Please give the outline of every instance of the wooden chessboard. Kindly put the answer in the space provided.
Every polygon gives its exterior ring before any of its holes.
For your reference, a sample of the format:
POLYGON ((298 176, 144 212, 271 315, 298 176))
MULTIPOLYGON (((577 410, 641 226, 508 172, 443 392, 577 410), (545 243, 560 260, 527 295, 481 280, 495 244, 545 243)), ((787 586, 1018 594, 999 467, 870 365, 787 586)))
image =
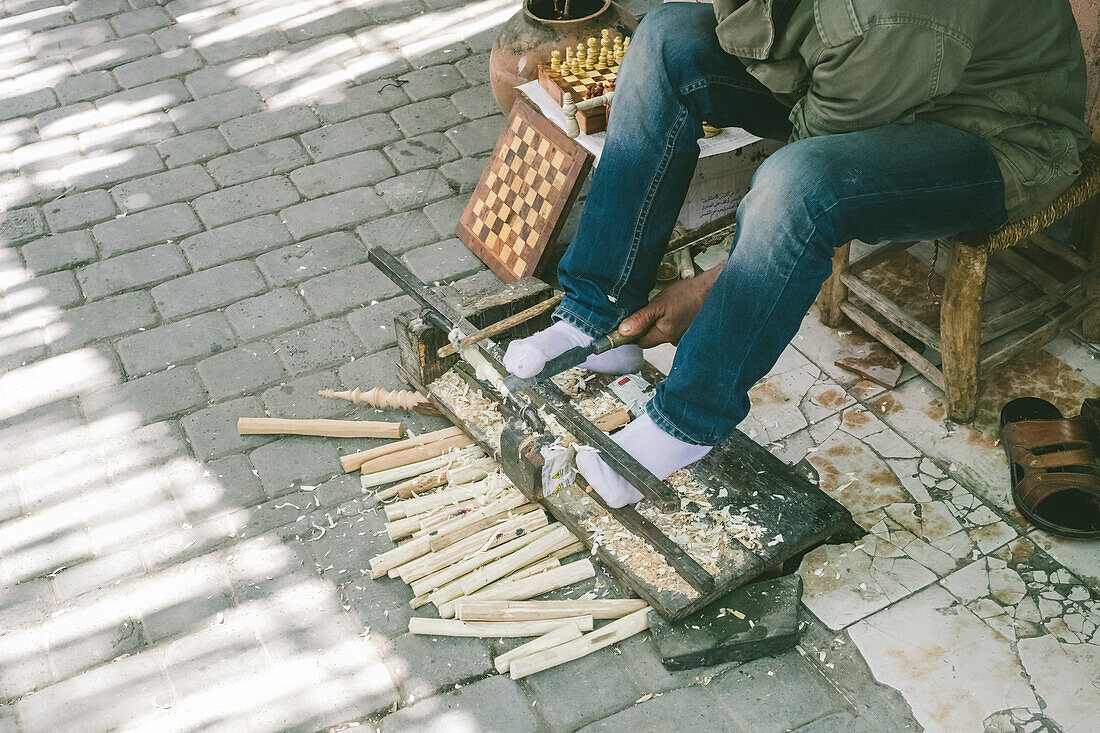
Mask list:
POLYGON ((555 241, 592 161, 592 156, 563 133, 560 129, 523 100, 516 100, 491 157, 457 225, 456 236, 505 282, 512 282, 522 277, 539 274, 545 262, 548 244, 555 241))
POLYGON ((586 98, 587 86, 594 84, 602 84, 606 88, 608 84, 615 81, 617 77, 618 66, 608 67, 602 67, 598 66, 591 70, 584 70, 577 74, 563 74, 554 70, 548 65, 539 65, 539 84, 558 104, 562 104, 562 96, 566 91, 572 94, 574 102, 582 101, 586 98))

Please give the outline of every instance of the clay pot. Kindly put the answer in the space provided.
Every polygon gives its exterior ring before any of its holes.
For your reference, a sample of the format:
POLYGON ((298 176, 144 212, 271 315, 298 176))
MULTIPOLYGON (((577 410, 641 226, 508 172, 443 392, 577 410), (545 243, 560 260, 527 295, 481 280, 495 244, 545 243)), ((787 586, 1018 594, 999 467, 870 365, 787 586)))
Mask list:
POLYGON ((552 0, 524 0, 524 7, 504 24, 493 45, 489 59, 491 88, 498 104, 505 113, 509 111, 517 95, 514 87, 537 78, 539 64, 549 64, 552 49, 564 50, 568 46, 575 48, 578 43, 585 43, 589 37, 599 37, 603 28, 610 28, 613 35, 631 36, 638 23, 637 19, 611 0, 571 0, 571 12, 575 15, 585 14, 574 20, 553 20, 554 7, 552 0))

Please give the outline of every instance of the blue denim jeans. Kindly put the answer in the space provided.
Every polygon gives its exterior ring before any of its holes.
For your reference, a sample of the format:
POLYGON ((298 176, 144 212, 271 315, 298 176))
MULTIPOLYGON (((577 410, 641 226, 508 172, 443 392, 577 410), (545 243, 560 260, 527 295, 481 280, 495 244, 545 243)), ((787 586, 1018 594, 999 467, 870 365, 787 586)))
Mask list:
MULTIPOLYGON (((733 248, 722 272, 678 347, 672 368, 647 407, 650 416, 663 430, 691 444, 714 445, 728 437, 749 412, 748 389, 769 371, 796 332, 830 270, 835 248, 854 238, 869 243, 925 240, 996 227, 1006 220, 1003 179, 989 147, 974 133, 936 123, 919 122, 801 140, 782 147, 761 165, 737 211, 733 248)), ((554 314, 595 338, 616 328, 621 320, 645 304, 697 163, 703 120, 720 127, 739 126, 759 136, 783 140, 789 136, 788 109, 718 45, 711 4, 666 3, 649 13, 639 26, 621 68, 605 145, 576 234, 557 272, 566 297, 554 314)))

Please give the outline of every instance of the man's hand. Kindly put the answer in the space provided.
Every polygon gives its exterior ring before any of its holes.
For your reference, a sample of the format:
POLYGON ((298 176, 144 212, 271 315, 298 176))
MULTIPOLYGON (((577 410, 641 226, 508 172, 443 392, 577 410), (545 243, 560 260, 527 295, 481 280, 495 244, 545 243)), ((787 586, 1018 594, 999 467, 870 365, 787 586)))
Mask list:
POLYGON ((617 330, 624 335, 641 334, 635 342, 644 349, 668 342, 676 345, 691 323, 723 267, 717 266, 696 277, 676 282, 657 295, 653 300, 623 321, 617 330))

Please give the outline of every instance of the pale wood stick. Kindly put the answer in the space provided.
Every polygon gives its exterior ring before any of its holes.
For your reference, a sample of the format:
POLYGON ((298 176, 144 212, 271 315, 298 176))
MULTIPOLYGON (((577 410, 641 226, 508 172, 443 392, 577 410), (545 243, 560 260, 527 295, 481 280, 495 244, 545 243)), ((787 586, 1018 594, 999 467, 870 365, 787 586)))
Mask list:
POLYGON ((637 599, 562 600, 554 601, 514 601, 482 600, 474 598, 465 598, 456 603, 456 616, 462 621, 507 621, 540 620, 575 616, 590 615, 595 619, 617 619, 647 607, 645 600, 637 599))
MULTIPOLYGON (((501 517, 497 516, 486 519, 479 523, 468 528, 469 534, 460 537, 456 537, 455 541, 460 541, 471 535, 475 534, 482 529, 482 525, 491 527, 500 523, 501 517)), ((509 517, 513 515, 520 516, 524 514, 533 512, 538 509, 538 505, 532 504, 525 504, 508 513, 509 517)), ((423 539, 432 539, 435 537, 434 530, 429 532, 422 532, 418 533, 405 542, 411 542, 423 539)), ((388 572, 388 576, 396 578, 400 576, 401 565, 396 568, 391 568, 388 572)), ((450 542, 446 547, 451 546, 454 542, 450 542)))
POLYGON ((574 538, 566 527, 560 526, 553 531, 533 542, 529 545, 474 572, 461 580, 460 584, 464 594, 468 595, 505 576, 574 542, 574 538))
MULTIPOLYGON (((460 348, 465 349, 485 339, 503 332, 519 324, 527 321, 541 314, 560 303, 563 298, 563 294, 557 294, 530 307, 483 328, 474 331, 462 339, 460 343, 460 348)), ((437 349, 437 357, 443 358, 458 352, 452 343, 437 349)))
POLYGON ((494 663, 498 672, 502 674, 508 672, 511 661, 561 644, 581 637, 582 631, 574 622, 568 621, 547 634, 519 646, 495 658, 494 663))
POLYGON ((385 524, 387 533, 391 540, 396 540, 425 533, 425 529, 462 515, 481 505, 472 499, 464 501, 440 507, 432 511, 408 517, 404 517, 385 524))
POLYGON ((392 408, 415 411, 421 414, 440 416, 440 412, 425 396, 415 391, 401 390, 388 390, 379 387, 363 390, 357 387, 351 390, 339 391, 331 389, 323 389, 318 391, 318 396, 347 400, 355 404, 363 403, 379 409, 392 408))
POLYGON ((430 538, 430 546, 433 551, 440 550, 485 528, 492 526, 498 522, 500 517, 524 505, 528 501, 519 491, 509 494, 476 511, 467 514, 437 527, 430 538))
POLYGON ((336 437, 398 438, 404 437, 404 426, 400 423, 358 420, 306 419, 292 419, 257 417, 240 417, 237 423, 238 432, 242 435, 279 434, 336 437))
MULTIPOLYGON (((595 577, 594 567, 589 559, 585 558, 541 573, 523 578, 506 578, 468 597, 479 600, 526 600, 550 591, 595 577)), ((450 609, 453 615, 453 602, 450 609)), ((442 607, 440 611, 443 616, 442 607)))
POLYGON ((559 549, 552 553, 552 556, 559 559, 563 559, 569 556, 585 549, 584 543, 576 541, 559 549))
POLYGON ((513 517, 453 544, 447 548, 436 552, 431 552, 397 569, 402 580, 410 585, 420 580, 436 574, 461 561, 473 553, 486 551, 500 545, 530 534, 548 525, 548 517, 544 511, 538 510, 513 517))
POLYGON ((629 615, 611 622, 598 630, 562 644, 527 656, 514 659, 509 663, 510 674, 513 679, 519 679, 563 663, 577 659, 648 629, 648 615, 651 610, 647 607, 629 615))
MULTIPOLYGON (((491 517, 475 522, 473 527, 466 527, 459 533, 464 535, 456 539, 457 541, 488 528, 494 527, 505 517, 519 516, 534 512, 539 509, 539 505, 534 503, 525 503, 498 516, 491 517)), ((429 535, 437 538, 439 528, 455 519, 449 519, 438 523, 431 519, 426 527, 422 522, 422 529, 413 536, 429 535)), ((457 518, 463 518, 477 511, 477 506, 485 506, 475 501, 470 509, 457 518)), ((446 546, 449 546, 455 542, 448 542, 446 546)))
MULTIPOLYGON (((552 631, 559 625, 561 620, 515 622, 466 622, 455 620, 414 617, 410 619, 409 633, 414 634, 440 636, 453 636, 495 638, 508 638, 538 636, 552 631)), ((576 624, 583 631, 593 629, 592 617, 575 617, 568 620, 576 624)))
POLYGON ((519 537, 492 547, 449 565, 410 583, 414 595, 420 595, 445 586, 481 566, 519 550, 548 533, 552 529, 549 525, 526 533, 519 537))
POLYGON ((630 422, 631 418, 630 413, 624 409, 619 409, 603 415, 593 420, 593 424, 602 431, 609 432, 630 422))
POLYGON ((345 471, 349 472, 356 469, 365 461, 412 447, 427 444, 445 438, 463 434, 461 428, 453 426, 440 430, 427 433, 398 442, 392 443, 341 457, 341 463, 345 471))
POLYGON ((429 538, 425 537, 413 540, 372 558, 369 562, 372 578, 378 578, 385 574, 392 568, 397 567, 430 551, 429 538))
POLYGON ((395 497, 402 499, 407 499, 446 484, 461 484, 482 479, 488 476, 496 467, 494 460, 487 457, 465 465, 441 469, 436 472, 414 478, 402 483, 377 492, 375 496, 380 502, 395 497))
POLYGON ((451 485, 460 485, 484 479, 494 472, 497 467, 495 461, 491 458, 486 458, 478 461, 448 469, 446 473, 447 483, 451 485))
POLYGON ((445 454, 448 450, 464 448, 473 445, 474 441, 466 435, 460 435, 441 439, 425 445, 416 446, 363 462, 359 467, 361 473, 368 474, 407 465, 445 454))
POLYGON ((478 447, 472 447, 457 452, 415 463, 369 474, 364 474, 361 478, 361 483, 364 488, 368 488, 412 477, 450 465, 454 461, 470 458, 479 458, 484 456, 484 451, 478 447))
MULTIPOLYGON (((482 589, 479 593, 484 592, 488 593, 499 585, 543 575, 546 571, 556 570, 561 567, 560 560, 551 556, 537 561, 482 589)), ((455 604, 458 599, 467 598, 463 595, 458 579, 428 595, 430 599, 437 607, 440 616, 444 618, 453 618, 455 614, 455 604)))
POLYGON ((384 511, 388 520, 393 520, 420 514, 448 505, 452 505, 467 500, 480 497, 492 492, 506 488, 511 485, 506 479, 500 477, 495 480, 487 479, 448 488, 428 495, 395 502, 384 507, 384 511))

